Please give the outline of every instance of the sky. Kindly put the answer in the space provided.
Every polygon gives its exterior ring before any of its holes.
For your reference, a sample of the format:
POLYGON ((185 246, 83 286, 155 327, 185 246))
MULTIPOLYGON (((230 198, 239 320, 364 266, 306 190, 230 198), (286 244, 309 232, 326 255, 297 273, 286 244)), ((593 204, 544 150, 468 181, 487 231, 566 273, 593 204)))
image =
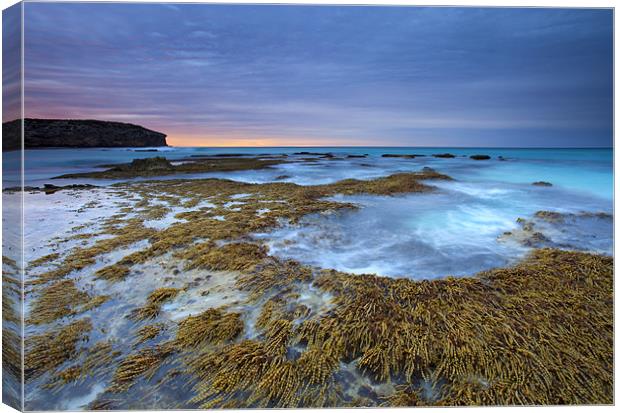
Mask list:
POLYGON ((554 9, 290 6, 167 4, 132 4, 26 3, 24 16, 25 54, 25 104, 27 117, 100 119, 135 123, 168 134, 168 144, 182 146, 430 146, 564 147, 613 146, 613 122, 612 11, 603 9, 554 9))

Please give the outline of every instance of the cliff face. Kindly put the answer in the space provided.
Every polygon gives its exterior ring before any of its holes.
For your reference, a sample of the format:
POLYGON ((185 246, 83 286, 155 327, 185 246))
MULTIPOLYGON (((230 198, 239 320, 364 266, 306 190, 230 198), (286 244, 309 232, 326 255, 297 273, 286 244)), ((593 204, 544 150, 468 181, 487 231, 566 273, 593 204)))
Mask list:
MULTIPOLYGON (((24 126, 25 134, 25 148, 62 147, 150 147, 167 146, 165 134, 147 129, 141 126, 126 123, 92 120, 30 119, 26 117, 24 126)), ((2 131, 3 151, 20 149, 20 119, 9 122, 3 123, 2 131)))

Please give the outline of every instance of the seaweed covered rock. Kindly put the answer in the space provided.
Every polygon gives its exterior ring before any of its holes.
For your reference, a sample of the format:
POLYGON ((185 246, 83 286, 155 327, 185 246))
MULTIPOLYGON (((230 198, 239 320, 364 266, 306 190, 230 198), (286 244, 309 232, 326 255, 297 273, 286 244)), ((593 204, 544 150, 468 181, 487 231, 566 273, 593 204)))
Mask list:
POLYGON ((126 179, 138 177, 146 177, 161 176, 177 174, 198 173, 231 171, 242 170, 261 169, 270 167, 285 162, 285 159, 265 159, 250 157, 236 158, 232 157, 202 158, 195 158, 190 160, 186 160, 179 164, 173 165, 170 161, 163 157, 154 157, 152 158, 136 159, 127 164, 111 165, 103 165, 109 169, 102 171, 96 171, 92 172, 68 174, 57 176, 51 179, 69 179, 82 178, 105 179, 126 179))
POLYGON ((154 158, 134 159, 131 163, 123 165, 116 166, 111 168, 111 171, 129 171, 142 172, 155 171, 168 170, 172 169, 172 164, 164 157, 152 157, 154 158))
MULTIPOLYGON (((110 400, 124 400, 134 393, 117 395, 113 392, 172 390, 181 380, 193 391, 193 400, 174 400, 188 408, 395 406, 400 405, 465 405, 613 403, 613 258, 605 256, 548 249, 537 250, 515 266, 491 270, 469 277, 418 281, 324 270, 268 255, 270 250, 250 235, 273 229, 283 220, 294 223, 307 214, 356 208, 354 204, 327 199, 337 193, 391 195, 434 190, 426 180, 451 178, 429 169, 368 180, 347 180, 325 185, 302 186, 283 182, 254 184, 218 179, 175 180, 117 184, 113 190, 127 195, 127 210, 137 212, 133 217, 110 217, 102 226, 106 238, 75 248, 67 254, 43 259, 56 265, 33 277, 32 292, 45 299, 35 306, 39 315, 54 322, 49 333, 27 342, 28 380, 53 371, 60 383, 75 382, 84 373, 78 368, 85 355, 83 343, 101 334, 85 322, 68 329, 63 316, 90 304, 94 296, 62 280, 76 269, 112 281, 139 275, 140 266, 174 260, 174 266, 164 266, 164 285, 155 285, 146 298, 121 307, 133 329, 125 354, 109 363, 113 371, 107 388, 91 406, 110 407, 110 400), (157 231, 144 225, 145 217, 162 216, 161 203, 189 208, 175 215, 179 222, 157 231), (89 272, 100 256, 142 241, 141 249, 89 272), (187 299, 198 305, 181 316, 173 309, 187 299), (54 300, 64 309, 59 318, 47 304, 54 300), (207 209, 199 206, 204 199, 213 205, 207 209), (226 284, 216 284, 218 277, 228 280, 226 284), (179 273, 193 273, 184 281, 179 273)), ((535 232, 550 212, 520 222, 524 229, 535 232)), ((587 219, 610 220, 610 214, 592 215, 587 219)))
POLYGON ((180 322, 177 334, 174 344, 182 348, 196 349, 199 346, 210 343, 218 344, 228 342, 236 338, 243 332, 244 324, 239 313, 225 313, 221 308, 211 308, 202 313, 195 316, 190 316, 180 322))
MULTIPOLYGON (((283 293, 266 302, 257 324, 264 333, 255 339, 238 341, 188 358, 189 369, 196 377, 195 400, 202 408, 227 407, 309 407, 377 405, 374 390, 368 389, 349 404, 343 399, 339 382, 344 364, 355 360, 356 367, 375 383, 404 383, 384 396, 384 406, 610 403, 613 395, 613 350, 612 259, 588 254, 545 249, 535 251, 529 258, 514 267, 483 272, 474 277, 418 281, 342 273, 325 269, 312 283, 313 287, 330 294, 333 306, 327 311, 296 322, 293 303, 298 295, 289 291, 300 282, 292 280, 281 286, 283 293), (291 357, 290 348, 301 348, 301 354, 291 357), (424 386, 434 388, 430 397, 424 386)), ((253 284, 252 288, 265 292, 261 284, 253 284)))

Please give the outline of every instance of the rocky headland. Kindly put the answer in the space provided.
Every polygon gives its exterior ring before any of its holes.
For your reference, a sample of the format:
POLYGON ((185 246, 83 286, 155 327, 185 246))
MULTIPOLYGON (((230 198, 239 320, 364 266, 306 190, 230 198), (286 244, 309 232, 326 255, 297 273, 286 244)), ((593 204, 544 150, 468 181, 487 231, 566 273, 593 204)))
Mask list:
MULTIPOLYGON (((24 122, 24 144, 26 148, 68 147, 79 148, 106 147, 154 147, 167 146, 165 134, 145 128, 141 126, 127 123, 93 120, 38 119, 26 118, 24 122)), ((3 141, 3 151, 18 150, 21 146, 21 119, 3 123, 2 127, 3 141)))

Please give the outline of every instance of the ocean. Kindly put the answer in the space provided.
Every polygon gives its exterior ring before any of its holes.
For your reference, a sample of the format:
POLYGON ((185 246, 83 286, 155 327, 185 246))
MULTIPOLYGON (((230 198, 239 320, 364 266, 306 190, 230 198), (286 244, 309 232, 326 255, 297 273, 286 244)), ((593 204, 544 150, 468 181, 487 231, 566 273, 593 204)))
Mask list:
MULTIPOLYGON (((141 208, 137 207, 142 196, 150 196, 150 208, 166 205, 163 215, 141 219, 141 226, 161 231, 176 224, 187 225, 183 213, 210 213, 212 199, 167 204, 157 193, 133 193, 130 187, 110 187, 116 180, 72 179, 50 179, 61 174, 100 170, 102 165, 127 162, 137 158, 164 156, 172 161, 210 154, 288 154, 287 161, 267 169, 160 177, 183 186, 186 179, 216 177, 252 183, 289 182, 304 185, 324 184, 351 178, 368 179, 431 168, 454 179, 424 182, 435 187, 433 191, 389 196, 335 195, 329 199, 355 204, 358 208, 308 214, 295 223, 282 220, 271 229, 246 234, 240 239, 217 239, 213 249, 229 242, 260 243, 268 248, 269 255, 324 269, 333 269, 354 274, 375 274, 386 277, 426 280, 449 276, 466 277, 487 270, 515 265, 538 247, 585 251, 611 256, 613 252, 613 150, 607 149, 387 148, 161 148, 152 153, 130 148, 108 149, 50 149, 25 151, 27 185, 90 183, 104 188, 59 191, 52 194, 27 190, 24 197, 24 256, 26 264, 56 253, 62 257, 127 233, 107 233, 102 226, 109 220, 140 218, 141 208), (381 154, 407 154, 426 155, 413 158, 385 158, 381 154), (334 153, 334 158, 303 154, 297 152, 334 153), (490 155, 490 160, 470 160, 472 154, 490 155), (430 156, 439 153, 452 153, 457 157, 449 159, 430 156), (531 185, 539 181, 549 182, 551 186, 531 185), (317 159, 311 162, 303 161, 310 156, 317 159), (367 157, 346 158, 367 153, 367 157)), ((153 342, 162 343, 173 338, 178 322, 208 309, 221 308, 243 315, 243 339, 256 340, 261 338, 257 322, 267 295, 257 302, 249 300, 248 292, 238 288, 234 272, 189 268, 170 251, 131 267, 131 275, 112 282, 93 276, 99 271, 151 246, 148 236, 99 255, 89 266, 71 272, 66 279, 95 296, 111 296, 110 300, 84 313, 95 326, 84 348, 110 340, 124 358, 134 351, 137 325, 126 315, 143 306, 150 293, 163 286, 183 289, 177 298, 162 305, 158 320, 172 327, 153 342)), ((92 377, 52 390, 45 388, 45 375, 26 384, 26 405, 31 409, 79 410, 103 396, 116 366, 112 363, 92 377)), ((113 395, 118 406, 147 408, 196 407, 188 401, 195 395, 186 384, 187 376, 171 377, 156 391, 142 378, 129 392, 113 395)), ((322 317, 333 310, 333 296, 311 284, 301 283, 296 301, 322 317)), ((382 391, 386 384, 371 382, 353 362, 339 366, 351 378, 344 381, 348 397, 356 396, 360 388, 382 391)), ((3 217, 5 227, 4 254, 16 260, 19 215, 17 209, 6 208, 3 217)), ((18 175, 11 175, 11 169, 19 166, 20 152, 4 153, 4 188, 19 185, 18 175)), ((55 324, 28 324, 25 331, 27 338, 58 329, 55 324)), ((64 262, 62 258, 26 272, 27 282, 64 262)), ((241 206, 249 194, 234 193, 223 207, 232 209, 241 206)), ((21 199, 12 191, 3 192, 4 206, 17 206, 21 199)), ((30 293, 24 304, 25 315, 30 315, 35 301, 30 293)), ((157 381, 177 364, 174 358, 156 376, 157 381)))
MULTIPOLYGON (((25 182, 26 186, 40 186, 47 183, 62 185, 77 183, 108 185, 120 181, 87 179, 51 180, 55 175, 102 170, 101 165, 127 162, 137 158, 164 156, 173 161, 199 155, 232 154, 256 155, 269 154, 288 154, 291 161, 267 169, 187 175, 166 176, 161 179, 192 179, 214 177, 253 183, 292 182, 301 185, 325 184, 345 179, 371 179, 396 173, 418 171, 427 166, 452 177, 455 181, 430 183, 438 188, 434 193, 393 196, 360 196, 339 198, 360 205, 359 210, 305 217, 299 224, 282 226, 269 233, 254 235, 267 243, 275 255, 322 267, 355 273, 374 273, 387 276, 421 279, 452 275, 461 276, 517 262, 533 247, 523 242, 498 242, 504 233, 517 231, 524 225, 517 220, 531 220, 538 211, 552 211, 572 215, 564 226, 538 222, 538 228, 544 227, 551 246, 569 249, 580 249, 612 255, 613 221, 587 214, 613 214, 613 149, 430 148, 376 147, 333 147, 177 148, 169 147, 146 153, 143 148, 27 150, 25 154, 26 169, 25 182), (308 155, 293 155, 300 152, 333 153, 338 159, 320 159, 316 162, 294 161, 308 155), (384 158, 381 154, 403 154, 426 155, 414 158, 384 158), (492 159, 478 161, 468 158, 475 153, 489 155, 492 159), (453 153, 455 159, 434 158, 430 154, 453 153), (552 187, 533 186, 536 181, 550 182, 552 187), (369 155, 365 158, 346 158, 346 155, 369 155)), ((17 165, 19 152, 5 153, 5 168, 17 165)), ((4 187, 18 185, 17 177, 9 175, 4 178, 4 187)), ((26 207, 26 223, 37 222, 40 218, 29 213, 26 207)))

